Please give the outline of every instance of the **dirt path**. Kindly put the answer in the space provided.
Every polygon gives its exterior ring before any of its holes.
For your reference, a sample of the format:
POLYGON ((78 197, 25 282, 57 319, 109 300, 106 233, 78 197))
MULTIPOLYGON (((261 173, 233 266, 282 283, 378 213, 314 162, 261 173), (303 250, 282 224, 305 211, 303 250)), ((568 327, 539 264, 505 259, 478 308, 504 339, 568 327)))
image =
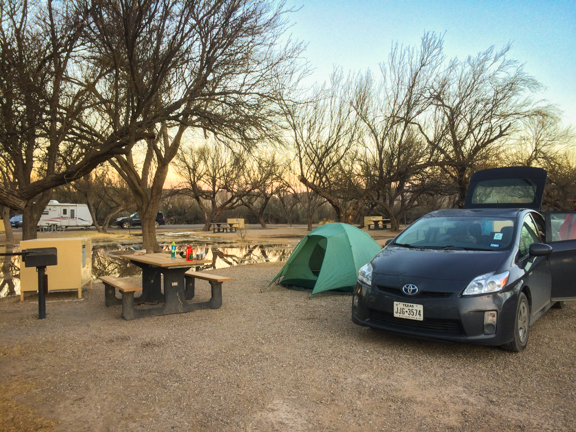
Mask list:
MULTIPOLYGON (((13 299, 0 299, 0 431, 191 431, 276 431, 489 430, 573 430, 576 418, 576 305, 570 304, 565 310, 551 310, 532 327, 528 350, 516 355, 492 348, 407 339, 359 327, 350 322, 350 296, 329 294, 308 298, 307 293, 276 287, 260 292, 280 269, 282 264, 263 264, 218 270, 218 274, 230 275, 235 281, 224 285, 224 303, 221 309, 127 321, 121 319, 120 306, 105 308, 102 284, 84 293, 84 300, 62 297, 47 304, 48 319, 36 320, 37 305, 32 299, 21 304, 13 299)), ((199 285, 199 300, 209 298, 208 286, 199 285)))

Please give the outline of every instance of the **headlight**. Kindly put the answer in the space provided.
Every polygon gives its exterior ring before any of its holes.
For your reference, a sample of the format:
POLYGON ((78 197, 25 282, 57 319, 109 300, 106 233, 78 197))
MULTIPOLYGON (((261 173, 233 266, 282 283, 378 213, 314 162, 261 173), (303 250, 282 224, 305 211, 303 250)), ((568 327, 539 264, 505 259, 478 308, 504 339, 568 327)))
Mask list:
POLYGON ((369 286, 371 286, 372 282, 372 273, 373 269, 370 263, 367 264, 360 268, 358 275, 358 280, 363 283, 369 286))
POLYGON ((477 277, 470 282, 464 291, 462 295, 473 295, 493 293, 500 291, 505 287, 509 277, 509 272, 507 271, 499 274, 489 273, 477 277))

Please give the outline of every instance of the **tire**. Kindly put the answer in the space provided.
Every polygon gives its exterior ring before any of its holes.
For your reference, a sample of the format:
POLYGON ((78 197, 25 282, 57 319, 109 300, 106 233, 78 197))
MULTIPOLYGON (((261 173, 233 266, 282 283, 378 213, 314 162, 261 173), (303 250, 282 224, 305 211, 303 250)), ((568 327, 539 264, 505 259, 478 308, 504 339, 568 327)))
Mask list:
POLYGON ((155 228, 158 228, 159 226, 159 222, 157 221, 156 220, 154 226, 155 224, 155 228))
POLYGON ((516 314, 514 328, 514 339, 510 342, 502 346, 503 349, 513 352, 520 352, 524 350, 528 344, 529 334, 530 312, 530 306, 526 296, 523 292, 519 295, 516 314))
POLYGON ((126 221, 121 224, 121 225, 123 229, 127 229, 130 228, 131 224, 129 221, 126 221))
POLYGON ((552 307, 552 308, 557 309, 564 309, 566 306, 566 301, 558 301, 560 302, 556 302, 552 307))

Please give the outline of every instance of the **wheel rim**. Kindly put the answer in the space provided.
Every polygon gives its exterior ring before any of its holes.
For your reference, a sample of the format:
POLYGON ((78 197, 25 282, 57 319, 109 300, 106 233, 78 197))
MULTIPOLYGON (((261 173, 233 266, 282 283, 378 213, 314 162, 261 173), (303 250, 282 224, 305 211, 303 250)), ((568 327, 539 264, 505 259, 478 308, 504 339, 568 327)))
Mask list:
POLYGON ((519 306, 518 315, 518 332, 519 338, 522 344, 526 343, 528 335, 529 317, 529 310, 527 302, 524 299, 519 306))
POLYGON ((159 223, 157 220, 155 223, 155 227, 158 228, 159 227, 159 223))

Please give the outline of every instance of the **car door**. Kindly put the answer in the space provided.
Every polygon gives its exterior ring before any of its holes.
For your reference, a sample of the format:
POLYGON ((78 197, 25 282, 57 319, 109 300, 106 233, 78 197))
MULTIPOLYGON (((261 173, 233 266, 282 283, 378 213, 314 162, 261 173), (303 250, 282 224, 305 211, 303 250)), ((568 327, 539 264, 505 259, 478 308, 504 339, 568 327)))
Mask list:
POLYGON ((524 217, 518 238, 518 266, 526 272, 526 285, 530 286, 532 300, 531 307, 532 316, 536 314, 550 302, 552 282, 550 264, 546 258, 542 256, 531 256, 529 253, 530 245, 534 243, 542 243, 544 240, 543 232, 544 228, 544 220, 537 221, 540 215, 529 213, 524 217))
POLYGON ((552 288, 551 301, 557 301, 576 300, 576 211, 556 211, 545 213, 546 223, 546 243, 553 247, 553 251, 550 257, 550 262, 552 277, 552 288))

